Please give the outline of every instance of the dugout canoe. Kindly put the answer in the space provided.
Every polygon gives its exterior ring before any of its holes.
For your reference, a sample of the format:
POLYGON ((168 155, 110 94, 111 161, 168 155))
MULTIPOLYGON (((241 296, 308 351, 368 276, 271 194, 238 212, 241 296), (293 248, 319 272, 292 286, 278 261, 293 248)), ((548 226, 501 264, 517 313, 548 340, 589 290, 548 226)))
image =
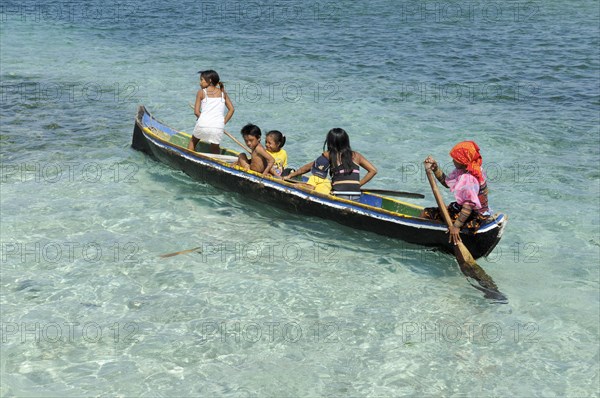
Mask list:
MULTIPOLYGON (((200 142, 195 152, 187 149, 190 135, 167 126, 151 115, 144 106, 140 106, 136 115, 132 141, 132 147, 171 167, 182 171, 195 180, 209 184, 217 188, 238 193, 303 216, 314 216, 328 219, 353 228, 371 232, 411 243, 452 253, 454 248, 448 243, 447 227, 439 222, 418 217, 423 207, 414 204, 377 194, 362 193, 360 201, 351 201, 318 193, 288 182, 245 170, 231 164, 239 152, 224 148, 219 156, 204 152, 208 150, 208 144, 200 142)), ((474 233, 467 230, 461 231, 461 239, 475 258, 487 256, 500 241, 508 217, 500 213, 495 215, 474 233)))

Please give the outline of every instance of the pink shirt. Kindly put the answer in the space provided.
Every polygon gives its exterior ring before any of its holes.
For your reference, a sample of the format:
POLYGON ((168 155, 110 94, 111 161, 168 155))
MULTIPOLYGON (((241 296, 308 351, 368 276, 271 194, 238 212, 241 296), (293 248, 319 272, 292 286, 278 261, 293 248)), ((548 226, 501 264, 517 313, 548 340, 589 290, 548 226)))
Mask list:
MULTIPOLYGON (((480 189, 480 185, 476 177, 475 177, 463 169, 455 169, 446 177, 445 181, 450 189, 450 191, 454 193, 456 201, 460 206, 467 202, 474 206, 475 211, 482 209, 478 194, 480 189)), ((486 174, 482 171, 484 179, 486 179, 486 174)))

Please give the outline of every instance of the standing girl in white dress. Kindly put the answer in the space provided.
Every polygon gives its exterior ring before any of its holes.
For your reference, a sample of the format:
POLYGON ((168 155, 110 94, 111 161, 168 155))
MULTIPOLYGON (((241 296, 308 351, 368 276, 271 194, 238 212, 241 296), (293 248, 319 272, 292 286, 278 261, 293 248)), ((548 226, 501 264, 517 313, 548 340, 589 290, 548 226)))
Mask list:
POLYGON ((234 107, 220 80, 219 75, 213 70, 200 71, 200 83, 201 89, 197 92, 194 109, 197 120, 192 136, 188 144, 188 149, 194 151, 199 140, 210 143, 210 153, 220 154, 220 144, 224 131, 224 126, 232 118, 234 111, 234 107), (225 108, 227 108, 227 114, 225 115, 225 108))

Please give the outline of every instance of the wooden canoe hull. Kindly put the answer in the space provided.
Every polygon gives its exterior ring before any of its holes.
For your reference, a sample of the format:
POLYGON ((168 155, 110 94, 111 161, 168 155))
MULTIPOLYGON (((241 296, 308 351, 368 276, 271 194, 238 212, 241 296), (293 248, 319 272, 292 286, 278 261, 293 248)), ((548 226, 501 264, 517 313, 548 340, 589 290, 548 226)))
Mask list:
MULTIPOLYGON (((318 217, 334 221, 352 228, 366 231, 401 240, 410 243, 438 249, 453 254, 453 247, 449 244, 445 226, 438 222, 417 217, 422 207, 379 195, 362 194, 361 202, 348 201, 329 195, 323 195, 277 179, 263 177, 254 172, 247 172, 222 161, 210 158, 210 154, 189 151, 186 147, 185 134, 172 129, 151 116, 142 105, 138 111, 133 132, 132 147, 173 168, 184 172, 195 180, 209 184, 217 188, 234 192, 297 214, 318 217)), ((462 240, 475 258, 487 255, 492 251, 499 241, 506 223, 506 217, 500 213, 494 220, 480 228, 475 234, 464 231, 461 235, 462 240)), ((225 149, 226 154, 235 154, 236 152, 225 149)))

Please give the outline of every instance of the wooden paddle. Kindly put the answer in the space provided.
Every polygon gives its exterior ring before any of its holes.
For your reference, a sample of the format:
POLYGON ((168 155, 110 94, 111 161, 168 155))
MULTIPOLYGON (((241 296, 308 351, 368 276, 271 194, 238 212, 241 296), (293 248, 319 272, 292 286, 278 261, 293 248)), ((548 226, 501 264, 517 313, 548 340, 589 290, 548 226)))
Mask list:
POLYGON ((252 152, 253 151, 239 141, 232 135, 225 130, 224 129, 224 133, 230 138, 234 141, 242 148, 247 152, 251 154, 252 152))
POLYGON ((368 193, 380 194, 381 195, 396 196, 412 198, 425 198, 425 195, 418 193, 407 192, 401 191, 388 190, 380 189, 374 189, 364 188, 366 189, 361 189, 361 192, 368 193))
POLYGON ((190 253, 198 250, 202 248, 200 247, 197 247, 190 249, 176 252, 172 253, 165 254, 158 256, 162 258, 167 258, 182 254, 190 253))
MULTIPOLYGON (((477 281, 479 286, 475 285, 468 279, 470 284, 484 293, 484 297, 492 299, 497 301, 506 303, 507 299, 505 295, 498 290, 498 288, 490 276, 486 274, 484 270, 478 265, 468 249, 462 242, 458 242, 454 247, 454 253, 460 268, 462 272, 467 278, 471 278, 477 281)), ((449 227, 453 224, 438 187, 434 176, 428 164, 425 164, 426 173, 435 198, 446 225, 449 227)))
MULTIPOLYGON (((398 191, 391 190, 375 189, 361 189, 361 192, 366 193, 380 194, 381 195, 396 196, 414 198, 422 198, 426 197, 423 194, 417 193, 398 191)), ((285 179, 284 177, 284 181, 295 184, 302 184, 307 185, 301 181, 290 179, 285 179)))
MULTIPOLYGON (((242 148, 249 153, 252 153, 252 150, 251 150, 246 146, 238 140, 235 137, 225 130, 224 131, 225 135, 226 135, 239 145, 242 148)), ((193 109, 195 109, 193 105, 192 104, 188 102, 188 105, 193 109)))

